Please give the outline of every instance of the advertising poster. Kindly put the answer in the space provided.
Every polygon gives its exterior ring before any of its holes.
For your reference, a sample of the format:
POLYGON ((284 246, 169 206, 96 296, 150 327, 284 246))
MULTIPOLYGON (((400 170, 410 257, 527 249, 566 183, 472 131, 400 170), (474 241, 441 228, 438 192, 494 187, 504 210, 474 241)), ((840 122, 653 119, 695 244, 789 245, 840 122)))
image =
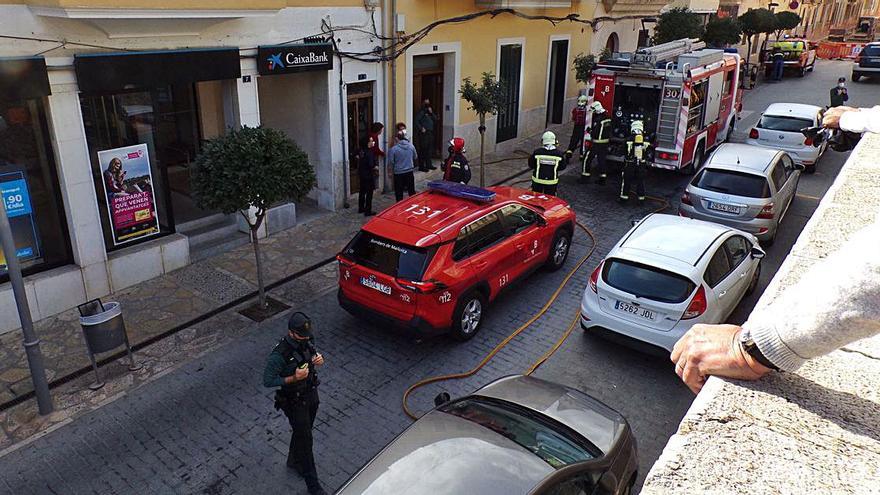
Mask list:
POLYGON ((147 145, 141 144, 98 152, 99 165, 102 172, 102 180, 111 227, 114 245, 119 245, 138 239, 155 235, 160 232, 154 197, 150 164, 147 145))
MULTIPOLYGON (((25 174, 22 172, 0 173, 0 193, 4 201, 9 219, 18 258, 22 262, 35 259, 40 257, 39 240, 33 216, 33 210, 25 174)), ((5 273, 7 270, 5 253, 0 248, 0 273, 5 273)))

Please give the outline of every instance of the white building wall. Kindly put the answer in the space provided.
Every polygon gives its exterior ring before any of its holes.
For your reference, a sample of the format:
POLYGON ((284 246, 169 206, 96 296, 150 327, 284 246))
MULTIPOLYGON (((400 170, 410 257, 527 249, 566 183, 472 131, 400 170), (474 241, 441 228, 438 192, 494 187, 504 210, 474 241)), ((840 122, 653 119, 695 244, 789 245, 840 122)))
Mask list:
MULTIPOLYGON (((638 35, 642 27, 641 21, 632 19, 627 20, 616 21, 604 21, 599 23, 598 30, 593 33, 591 45, 591 52, 596 56, 605 48, 607 40, 612 33, 616 33, 619 41, 618 51, 623 52, 630 52, 636 50, 638 42, 638 35)), ((595 17, 609 16, 601 2, 596 6, 595 17)), ((646 27, 651 28, 653 24, 647 24, 646 27)))

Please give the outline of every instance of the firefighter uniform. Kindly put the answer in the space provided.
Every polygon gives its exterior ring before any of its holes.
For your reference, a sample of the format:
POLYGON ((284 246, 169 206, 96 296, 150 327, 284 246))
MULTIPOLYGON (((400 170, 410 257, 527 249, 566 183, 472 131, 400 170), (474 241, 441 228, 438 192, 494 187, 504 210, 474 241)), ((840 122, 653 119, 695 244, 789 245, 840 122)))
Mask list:
POLYGON ((468 161, 465 155, 464 140, 457 137, 450 140, 449 155, 441 166, 441 168, 444 173, 444 180, 468 184, 472 176, 468 161))
POLYGON ((567 157, 565 153, 556 148, 556 138, 554 133, 548 131, 543 134, 542 140, 543 146, 535 150, 529 160, 529 166, 532 172, 532 190, 535 192, 555 195, 557 191, 559 177, 559 173, 567 167, 567 157))
POLYGON ((595 172, 598 176, 596 182, 603 185, 607 177, 607 158, 612 128, 612 122, 609 116, 597 101, 594 105, 594 112, 593 119, 590 131, 591 139, 591 146, 588 155, 584 158, 581 177, 583 181, 588 181, 593 174, 592 168, 592 162, 595 157, 597 164, 595 172))
POLYGON ((621 189, 619 199, 622 202, 628 201, 633 185, 635 185, 638 200, 640 204, 645 200, 646 196, 644 180, 647 164, 647 150, 651 145, 644 140, 643 131, 643 127, 641 121, 634 121, 632 127, 631 137, 626 141, 626 157, 622 175, 621 189))

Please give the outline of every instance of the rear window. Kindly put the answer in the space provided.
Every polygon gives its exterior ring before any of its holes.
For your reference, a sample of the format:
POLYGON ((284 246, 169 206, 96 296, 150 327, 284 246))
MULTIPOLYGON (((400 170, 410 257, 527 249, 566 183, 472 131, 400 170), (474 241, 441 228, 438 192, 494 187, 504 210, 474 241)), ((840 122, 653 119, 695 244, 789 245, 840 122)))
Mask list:
POLYGON ((434 249, 417 248, 392 241, 361 230, 343 251, 343 255, 357 263, 390 276, 410 280, 419 281, 423 275, 434 249))
POLYGON ((753 198, 770 198, 770 192, 769 184, 764 176, 735 171, 705 168, 692 180, 692 185, 699 188, 722 193, 753 198))
POLYGON ((880 46, 867 46, 863 48, 859 56, 871 56, 873 57, 880 56, 880 46))
POLYGON ((624 260, 610 259, 605 264, 603 271, 603 280, 614 288, 630 293, 637 297, 668 303, 681 303, 691 294, 696 287, 694 283, 685 277, 660 269, 624 260))
POLYGON ((779 116, 763 115, 757 124, 757 128, 771 130, 786 132, 798 132, 802 129, 814 126, 813 120, 808 119, 784 116, 779 116))
POLYGON ((479 398, 469 398, 449 404, 439 410, 467 420, 489 429, 509 439, 539 457, 556 470, 568 465, 589 460, 595 457, 589 450, 566 431, 564 426, 559 425, 536 412, 503 401, 479 398))

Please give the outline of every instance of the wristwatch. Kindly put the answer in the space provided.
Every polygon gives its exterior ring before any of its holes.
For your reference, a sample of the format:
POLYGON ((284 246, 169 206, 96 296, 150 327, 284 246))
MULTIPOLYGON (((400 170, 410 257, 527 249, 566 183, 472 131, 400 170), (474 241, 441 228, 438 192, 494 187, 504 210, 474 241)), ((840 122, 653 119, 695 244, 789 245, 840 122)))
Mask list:
POLYGON ((779 371, 779 368, 764 356, 752 337, 749 330, 743 329, 740 334, 739 342, 744 353, 746 353, 762 365, 775 371, 779 371))

